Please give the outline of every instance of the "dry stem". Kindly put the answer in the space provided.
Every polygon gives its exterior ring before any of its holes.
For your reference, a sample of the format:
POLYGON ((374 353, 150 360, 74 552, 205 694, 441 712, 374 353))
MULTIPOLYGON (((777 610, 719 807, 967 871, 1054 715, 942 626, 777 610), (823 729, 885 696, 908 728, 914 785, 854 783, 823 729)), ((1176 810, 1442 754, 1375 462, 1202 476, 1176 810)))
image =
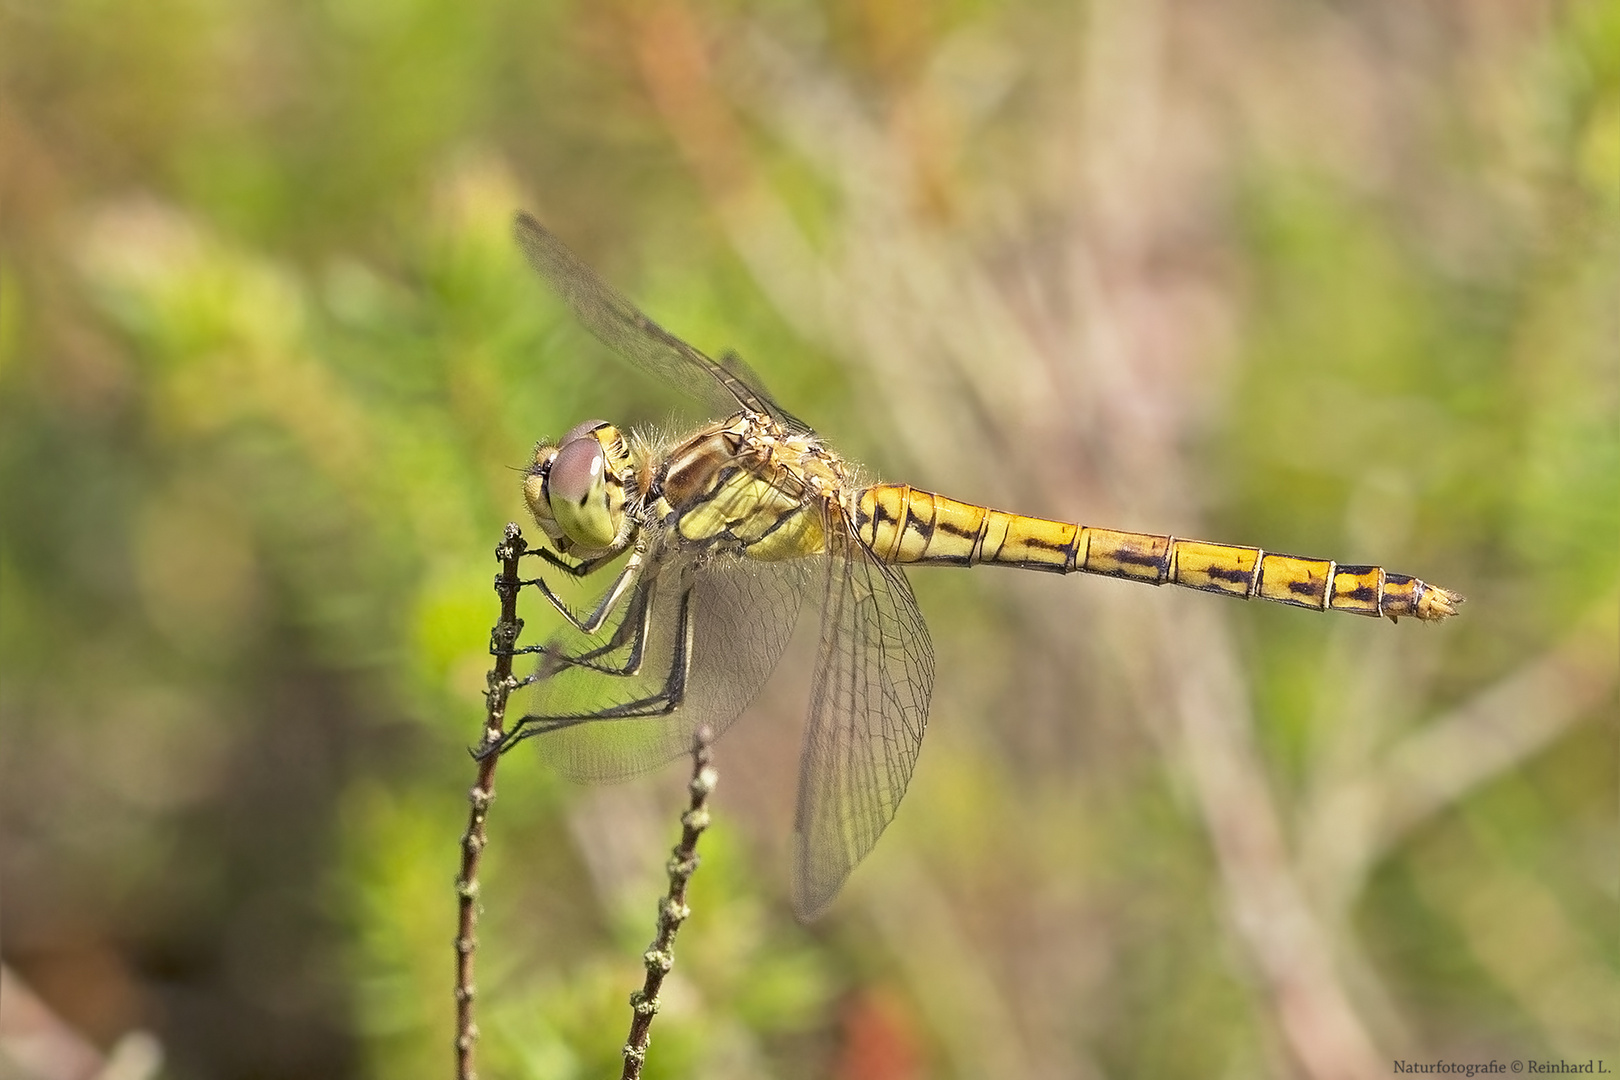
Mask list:
POLYGON ((673 940, 681 925, 691 912, 685 901, 688 882, 699 861, 695 851, 697 840, 710 823, 706 802, 717 781, 717 774, 711 765, 710 734, 708 727, 700 727, 694 736, 693 757, 693 776, 689 785, 690 805, 681 818, 683 833, 667 865, 670 886, 667 895, 660 901, 656 937, 643 956, 647 974, 643 988, 631 995, 632 1023, 625 1047, 622 1080, 639 1080, 650 1039, 651 1022, 659 1007, 658 995, 665 977, 673 965, 673 940))
POLYGON ((502 568, 493 585, 501 600, 501 616, 492 631, 490 650, 495 659, 486 690, 487 712, 480 747, 477 778, 469 793, 470 815, 461 843, 462 855, 456 886, 458 901, 458 931, 455 939, 457 1024, 455 1044, 458 1080, 476 1080, 474 1058, 478 1031, 474 1017, 474 965, 479 889, 477 874, 486 840, 486 817, 494 796, 493 778, 501 754, 484 752, 498 745, 504 733, 504 721, 508 697, 517 684, 512 675, 514 648, 523 625, 516 612, 521 582, 518 566, 527 546, 516 524, 509 524, 495 554, 502 568))

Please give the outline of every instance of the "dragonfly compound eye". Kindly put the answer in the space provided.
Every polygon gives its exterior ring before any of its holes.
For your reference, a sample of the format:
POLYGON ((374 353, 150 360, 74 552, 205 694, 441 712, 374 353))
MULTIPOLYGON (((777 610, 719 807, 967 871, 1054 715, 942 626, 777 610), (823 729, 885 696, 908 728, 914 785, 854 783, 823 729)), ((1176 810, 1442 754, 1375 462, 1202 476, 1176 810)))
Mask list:
POLYGON ((524 498, 536 522, 554 543, 565 539, 550 510, 546 489, 550 469, 557 453, 557 445, 543 442, 536 447, 533 461, 524 478, 523 487, 524 498))
POLYGON ((605 453, 597 439, 588 434, 563 443, 550 466, 545 483, 547 500, 552 516, 568 538, 586 548, 606 548, 618 537, 623 515, 623 492, 616 479, 608 474, 605 453))
POLYGON ((562 436, 557 442, 558 447, 564 446, 577 440, 587 438, 600 428, 611 427, 608 421, 600 419, 592 419, 577 424, 562 436))

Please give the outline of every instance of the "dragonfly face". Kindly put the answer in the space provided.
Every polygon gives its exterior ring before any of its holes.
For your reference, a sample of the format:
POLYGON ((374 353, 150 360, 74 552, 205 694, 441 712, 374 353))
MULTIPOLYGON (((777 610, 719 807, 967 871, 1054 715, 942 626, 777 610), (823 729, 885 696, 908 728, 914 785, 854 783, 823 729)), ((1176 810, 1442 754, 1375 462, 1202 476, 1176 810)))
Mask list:
POLYGON ((536 448, 534 459, 524 483, 524 496, 532 515, 559 552, 586 557, 623 546, 628 527, 627 492, 635 483, 633 462, 620 431, 604 420, 589 420, 577 425, 555 443, 542 443, 536 448))
POLYGON ((533 583, 567 623, 546 645, 526 648, 541 658, 503 748, 535 735, 544 756, 571 778, 604 781, 641 773, 691 749, 693 732, 706 725, 716 737, 746 708, 779 661, 806 595, 820 600, 821 628, 801 760, 795 823, 794 907, 807 920, 823 910, 884 831, 904 795, 924 738, 934 675, 933 649, 902 567, 1000 565, 1063 574, 1083 572, 1361 615, 1438 621, 1453 614, 1461 596, 1385 569, 1166 536, 1109 530, 1009 513, 897 484, 860 485, 853 472, 806 425, 778 406, 738 357, 712 359, 655 324, 533 219, 520 214, 515 236, 528 260, 591 333, 625 360, 702 401, 713 422, 666 446, 629 445, 615 426, 593 419, 538 447, 524 484, 525 500, 555 550, 532 549, 556 573, 584 579, 625 558, 591 611, 572 611, 541 575, 533 583))

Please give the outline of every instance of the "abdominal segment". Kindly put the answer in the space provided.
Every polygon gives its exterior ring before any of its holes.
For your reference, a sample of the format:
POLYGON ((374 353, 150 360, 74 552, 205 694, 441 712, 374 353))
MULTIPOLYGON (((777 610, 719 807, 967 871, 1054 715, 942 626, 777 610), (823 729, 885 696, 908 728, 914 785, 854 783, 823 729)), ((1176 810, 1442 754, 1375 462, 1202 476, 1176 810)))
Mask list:
POLYGON ((1367 615, 1438 620, 1453 614, 1461 596, 1411 577, 1389 572, 1380 567, 1340 565, 1333 561, 1272 553, 1256 548, 1089 527, 1008 513, 900 485, 874 485, 858 493, 854 523, 859 535, 881 559, 896 563, 959 565, 995 564, 1060 573, 1081 572, 1280 602, 1302 607, 1367 615))

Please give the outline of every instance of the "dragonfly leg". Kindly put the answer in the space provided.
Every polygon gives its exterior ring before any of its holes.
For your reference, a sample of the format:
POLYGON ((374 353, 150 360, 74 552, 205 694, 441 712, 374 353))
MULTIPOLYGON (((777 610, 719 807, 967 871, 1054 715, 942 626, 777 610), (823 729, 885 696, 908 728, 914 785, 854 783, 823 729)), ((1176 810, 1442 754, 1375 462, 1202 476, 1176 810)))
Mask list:
MULTIPOLYGON (((614 582, 588 616, 577 615, 551 588, 544 578, 536 578, 522 583, 536 585, 553 608, 561 614, 581 633, 591 636, 598 634, 626 592, 639 578, 645 558, 643 550, 638 548, 630 557, 614 582)), ((602 560, 595 560, 593 569, 602 565, 602 560)), ((574 571, 563 567, 569 574, 574 571)), ((555 565, 563 566, 559 559, 555 565)))
MULTIPOLYGON (((535 736, 592 721, 623 719, 650 719, 670 715, 685 701, 693 646, 692 591, 689 586, 683 593, 680 602, 674 653, 664 684, 656 693, 588 714, 528 715, 520 718, 497 743, 474 752, 479 759, 492 753, 504 753, 516 743, 535 736)), ((650 627, 650 620, 643 615, 632 649, 637 667, 650 627)), ((638 593, 638 598, 645 598, 645 590, 638 593)))
MULTIPOLYGON (((591 616, 584 618, 577 616, 553 591, 543 578, 527 579, 518 582, 519 587, 537 586, 550 604, 581 632, 593 635, 599 632, 611 609, 631 582, 622 571, 614 585, 599 603, 591 616)), ((584 578, 623 554, 623 548, 575 563, 545 548, 528 549, 523 554, 541 556, 554 567, 574 577, 584 578)), ((546 652, 545 646, 539 645, 520 646, 509 645, 492 647, 492 655, 506 655, 511 656, 546 652)), ((639 550, 627 563, 626 570, 640 558, 639 550)))
POLYGON ((623 546, 602 555, 573 562, 548 548, 540 547, 527 550, 525 554, 538 555, 554 567, 574 577, 586 577, 619 556, 624 551, 623 546))
MULTIPOLYGON (((580 653, 560 652, 553 646, 538 646, 533 649, 546 655, 558 666, 584 668, 617 677, 633 677, 639 673, 651 626, 650 586, 638 589, 631 599, 630 606, 606 643, 580 653), (624 649, 628 644, 630 652, 623 664, 604 663, 602 659, 624 649)), ((549 677, 556 669, 548 671, 544 666, 526 680, 525 684, 549 677)))

